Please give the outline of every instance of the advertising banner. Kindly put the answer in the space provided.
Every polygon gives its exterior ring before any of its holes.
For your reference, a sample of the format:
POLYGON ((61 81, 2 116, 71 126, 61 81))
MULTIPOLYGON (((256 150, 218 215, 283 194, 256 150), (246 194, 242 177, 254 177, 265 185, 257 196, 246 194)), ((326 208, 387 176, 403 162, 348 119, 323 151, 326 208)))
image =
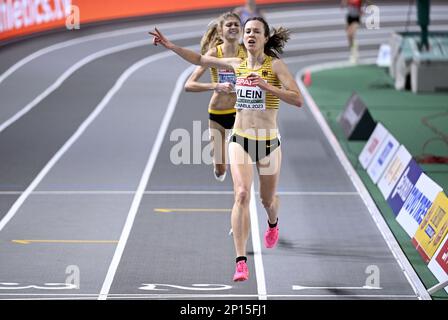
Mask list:
POLYGON ((411 154, 407 150, 402 144, 397 152, 388 165, 378 183, 378 186, 385 200, 387 200, 392 190, 398 181, 407 166, 412 158, 411 154))
POLYGON ((73 0, 0 0, 0 40, 43 30, 64 26, 67 18, 71 15, 73 0))
POLYGON ((367 169, 367 173, 375 185, 379 180, 384 171, 392 158, 395 154, 399 147, 399 142, 389 133, 382 144, 379 149, 374 156, 370 164, 367 169))
POLYGON ((363 169, 367 168, 374 156, 382 144, 389 133, 387 129, 379 122, 378 122, 373 132, 364 146, 361 152, 358 157, 358 159, 363 169))
POLYGON ((426 263, 429 263, 430 259, 431 259, 448 232, 448 199, 444 193, 440 192, 437 196, 432 205, 424 217, 417 230, 412 242, 426 263))
POLYGON ((443 189, 424 173, 422 173, 416 184, 413 187, 401 209, 397 217, 397 221, 404 229, 411 238, 414 236, 419 226, 422 222, 428 210, 432 205, 434 200, 443 189))
POLYGON ((413 189, 414 186, 422 174, 422 170, 415 160, 411 159, 408 165, 404 171, 400 178, 396 184, 393 188, 387 199, 388 204, 396 216, 397 216, 407 198, 413 189))
MULTIPOLYGON (((448 280, 448 233, 444 240, 438 249, 429 263, 428 267, 440 283, 444 282, 448 280)), ((444 288, 448 294, 448 286, 444 288)))

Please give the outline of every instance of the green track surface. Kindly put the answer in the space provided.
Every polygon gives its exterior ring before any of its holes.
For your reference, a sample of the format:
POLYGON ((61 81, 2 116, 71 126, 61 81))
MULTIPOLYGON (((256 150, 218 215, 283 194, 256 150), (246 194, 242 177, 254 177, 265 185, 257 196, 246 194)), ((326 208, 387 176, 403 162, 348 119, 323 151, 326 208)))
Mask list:
MULTIPOLYGON (((338 122, 338 117, 344 108, 352 93, 356 92, 364 102, 375 121, 381 122, 408 151, 416 158, 426 155, 448 156, 448 144, 442 140, 442 136, 448 137, 448 93, 415 94, 409 91, 398 91, 394 89, 393 80, 389 75, 387 69, 378 67, 374 65, 361 65, 321 71, 312 74, 312 82, 309 91, 332 130, 338 139, 347 156, 371 195, 402 249, 426 287, 429 288, 438 282, 413 246, 411 240, 401 226, 396 222, 395 217, 387 202, 383 198, 377 186, 372 183, 366 172, 358 162, 358 156, 367 141, 348 141, 345 136, 338 122), (426 118, 429 126, 422 123, 426 118)), ((446 194, 448 190, 448 164, 424 164, 420 163, 421 167, 426 174, 443 188, 446 194)), ((448 294, 443 289, 432 296, 433 299, 448 299, 448 294)))

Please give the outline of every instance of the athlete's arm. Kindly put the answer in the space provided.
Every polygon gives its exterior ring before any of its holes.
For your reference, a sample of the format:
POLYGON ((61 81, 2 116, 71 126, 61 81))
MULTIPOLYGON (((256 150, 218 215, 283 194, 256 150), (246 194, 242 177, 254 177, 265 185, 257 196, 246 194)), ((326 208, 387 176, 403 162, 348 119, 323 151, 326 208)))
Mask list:
MULTIPOLYGON (((184 87, 187 92, 201 92, 205 91, 214 90, 218 92, 230 93, 233 89, 232 84, 228 83, 206 83, 198 81, 207 69, 202 66, 197 66, 193 72, 186 82, 184 87)), ((205 54, 211 56, 216 56, 216 48, 212 48, 205 54)))
POLYGON ((303 98, 297 85, 295 81, 284 62, 280 59, 274 59, 272 63, 272 69, 279 79, 283 87, 281 88, 276 87, 268 83, 262 78, 256 74, 252 74, 247 77, 252 81, 252 83, 264 90, 271 93, 279 98, 283 101, 289 104, 299 107, 303 106, 303 98))
POLYGON ((230 68, 234 69, 243 61, 239 58, 219 58, 205 55, 201 55, 191 50, 176 45, 170 41, 156 28, 154 32, 149 32, 153 37, 153 44, 157 46, 159 44, 172 51, 187 61, 193 64, 198 65, 205 67, 230 68))
POLYGON ((184 87, 187 92, 201 92, 205 91, 214 90, 216 86, 216 83, 206 83, 200 82, 198 81, 207 69, 207 68, 201 66, 197 66, 186 82, 184 87))

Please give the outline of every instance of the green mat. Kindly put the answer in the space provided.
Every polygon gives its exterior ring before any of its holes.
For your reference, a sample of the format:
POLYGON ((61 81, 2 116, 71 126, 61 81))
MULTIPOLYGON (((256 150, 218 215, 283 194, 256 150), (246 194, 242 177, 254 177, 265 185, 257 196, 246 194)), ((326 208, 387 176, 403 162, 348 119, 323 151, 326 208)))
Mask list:
MULTIPOLYGON (((312 84, 309 91, 340 143, 347 156, 371 195, 402 249, 426 287, 430 288, 438 282, 413 246, 409 237, 400 225, 396 222, 395 217, 387 202, 383 198, 377 186, 372 183, 366 172, 358 163, 358 156, 367 141, 348 141, 345 136, 338 122, 338 117, 353 92, 357 93, 368 107, 369 111, 374 119, 382 123, 400 143, 404 145, 415 158, 431 155, 448 157, 448 145, 445 140, 448 135, 448 93, 415 94, 407 91, 398 91, 394 89, 393 80, 388 74, 388 70, 374 65, 364 65, 321 71, 312 74, 312 84)), ((448 192, 448 164, 419 164, 426 174, 448 192)), ((443 289, 431 296, 435 299, 448 299, 448 294, 443 289)))

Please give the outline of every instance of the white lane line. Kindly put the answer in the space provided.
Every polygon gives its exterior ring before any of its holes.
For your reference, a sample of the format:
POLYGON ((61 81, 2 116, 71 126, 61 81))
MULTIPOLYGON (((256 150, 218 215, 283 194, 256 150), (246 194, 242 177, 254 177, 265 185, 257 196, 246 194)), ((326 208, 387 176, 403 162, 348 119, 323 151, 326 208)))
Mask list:
MULTIPOLYGON (((129 28, 107 32, 104 32, 93 35, 86 36, 58 43, 41 49, 20 60, 0 75, 0 84, 13 73, 28 63, 46 54, 65 48, 78 45, 86 42, 127 35, 146 32, 150 30, 150 26, 145 26, 141 27, 137 27, 129 28)), ((200 19, 202 20, 185 21, 170 23, 161 23, 157 26, 163 29, 160 30, 175 28, 174 29, 196 26, 206 25, 211 19, 200 19)))
MULTIPOLYGON (((342 39, 334 41, 327 41, 320 43, 305 43, 307 44, 302 43, 290 45, 285 46, 285 53, 291 51, 300 51, 318 49, 347 48, 347 52, 348 50, 348 45, 345 39, 342 39)), ((357 42, 360 48, 364 46, 378 45, 378 50, 381 43, 387 42, 388 38, 383 36, 379 37, 374 37, 367 39, 358 38, 357 42)))
MULTIPOLYGON (((78 45, 86 42, 127 35, 144 32, 148 31, 148 26, 134 27, 91 35, 57 43, 53 45, 43 48, 29 55, 17 62, 0 75, 0 84, 8 77, 16 71, 28 63, 46 54, 65 48, 78 45)), ((322 20, 327 21, 331 19, 323 19, 322 15, 328 14, 332 16, 336 14, 338 15, 343 11, 336 9, 323 9, 300 11, 302 10, 271 13, 266 14, 272 25, 278 18, 280 23, 285 23, 284 19, 290 17, 302 17, 307 18, 311 15, 316 15, 316 18, 311 20, 314 26, 315 21, 319 21, 318 25, 322 25, 322 20)), ((206 25, 211 19, 201 19, 199 20, 174 22, 170 23, 161 23, 157 25, 163 29, 179 28, 206 25)), ((383 17, 382 21, 396 21, 397 17, 401 19, 403 18, 402 12, 403 8, 395 7, 382 6, 383 17), (387 16, 386 20, 384 14, 396 11, 397 15, 387 16)), ((433 21, 440 18, 442 21, 446 19, 446 13, 443 9, 448 9, 448 6, 431 6, 434 12, 431 17, 433 21)), ((344 21, 343 17, 342 19, 333 19, 330 25, 339 24, 344 21)), ((300 26, 307 26, 302 21, 300 26)), ((288 24, 288 26, 295 26, 295 24, 288 24)), ((415 21, 415 17, 412 16, 413 21, 415 21)), ((294 22, 297 23, 297 18, 294 22)))
POLYGON ((316 287, 297 285, 293 285, 291 290, 298 290, 296 291, 307 290, 383 290, 383 288, 381 287, 366 286, 356 287, 348 287, 336 286, 330 287, 332 286, 322 287, 316 287))
MULTIPOLYGON (((40 102, 59 87, 68 77, 81 67, 90 62, 103 56, 124 50, 139 46, 143 46, 147 44, 147 40, 141 40, 102 50, 90 55, 79 61, 67 70, 51 85, 19 111, 0 125, 0 133, 4 130, 18 120, 40 102)), ((148 27, 139 27, 128 30, 109 32, 91 36, 87 36, 80 39, 71 40, 42 49, 35 53, 23 59, 14 65, 0 76, 0 84, 8 76, 16 70, 27 63, 47 53, 63 48, 75 45, 84 42, 110 37, 129 34, 137 32, 143 32, 148 27)), ((318 45, 312 43, 310 44, 288 45, 284 52, 296 50, 335 48, 336 47, 345 48, 347 43, 343 40, 339 41, 326 42, 318 45)), ((362 37, 359 41, 361 45, 378 45, 385 39, 382 37, 377 37, 379 38, 363 40, 362 37)), ((188 36, 201 36, 203 32, 191 32, 188 36)), ((176 27, 180 25, 173 23, 164 25, 167 27, 176 27)), ((297 25, 297 21, 289 24, 290 28, 297 25)), ((177 40, 177 34, 170 37, 173 40, 177 40)), ((194 21, 189 24, 196 25, 194 21)), ((298 24, 303 26, 303 23, 298 24)))
MULTIPOLYGON (((311 295, 275 294, 270 295, 265 295, 266 298, 309 298, 315 299, 324 298, 331 298, 335 299, 342 298, 365 298, 369 299, 376 298, 381 299, 390 298, 394 299, 406 298, 410 298, 417 299, 416 295, 395 295, 391 294, 389 295, 385 294, 381 295, 355 294, 343 294, 339 295, 335 294, 323 295, 311 295)), ((190 299, 197 298, 201 299, 206 298, 225 298, 229 299, 234 298, 257 298, 257 295, 245 294, 216 295, 212 295, 176 294, 158 294, 160 295, 137 296, 128 296, 132 299, 138 298, 153 299, 190 299)), ((119 296, 115 297, 109 297, 112 299, 118 299, 127 298, 127 296, 119 296)))
MULTIPOLYGON (((94 60, 107 55, 137 47, 147 45, 149 41, 145 40, 128 43, 105 49, 90 55, 79 61, 67 70, 51 85, 43 92, 27 105, 13 116, 0 125, 0 133, 28 112, 40 102, 62 85, 64 81, 80 68, 94 60)), ((177 34, 172 36, 172 40, 184 39, 189 37, 200 36, 201 32, 191 32, 187 33, 177 34)), ((314 60, 315 57, 321 57, 321 55, 312 54, 308 55, 304 55, 296 59, 305 61, 305 57, 310 56, 314 60)), ((288 62, 290 58, 284 60, 288 62)), ((333 58, 336 54, 332 54, 333 58)))
POLYGON ((95 108, 86 120, 80 125, 76 131, 65 143, 50 160, 26 189, 14 203, 7 213, 0 222, 0 231, 4 228, 7 223, 12 219, 22 205, 46 175, 58 161, 77 140, 108 104, 113 97, 120 89, 127 79, 136 71, 145 65, 168 57, 175 54, 171 52, 163 52, 150 56, 139 61, 127 69, 118 79, 113 87, 108 92, 99 104, 95 108))
POLYGON ((375 64, 376 62, 376 58, 366 58, 368 59, 364 59, 360 60, 357 64, 354 64, 346 60, 342 61, 333 61, 322 63, 318 65, 313 65, 306 67, 301 70, 301 74, 302 73, 306 70, 312 73, 319 72, 317 71, 325 70, 329 68, 334 69, 352 67, 354 67, 362 65, 368 65, 375 64))
MULTIPOLYGON (((385 221, 383 217, 356 171, 351 164, 344 152, 336 137, 329 126, 316 103, 301 80, 301 76, 305 69, 317 69, 322 70, 321 66, 312 66, 300 70, 296 75, 296 80, 308 106, 335 153, 338 159, 363 200, 370 214, 378 228, 386 243, 415 293, 422 299, 427 300, 432 300, 412 266, 407 259, 394 236, 385 221)), ((346 62, 339 62, 334 66, 340 66, 346 62)), ((330 69, 331 65, 327 63, 327 68, 330 69)))
POLYGON ((308 191, 301 192, 297 191, 281 191, 276 193, 281 196, 334 196, 338 197, 343 196, 358 196, 360 195, 356 192, 335 192, 315 191, 308 191))
MULTIPOLYGON (((343 7, 342 9, 338 6, 332 8, 314 9, 305 8, 307 9, 290 10, 286 12, 267 12, 266 16, 269 20, 277 18, 302 17, 307 17, 315 15, 318 18, 323 18, 322 15, 336 16, 345 15, 346 11, 343 7)), ((404 16, 404 12, 407 12, 407 6, 403 7, 403 5, 380 5, 381 16, 391 13, 394 15, 399 15, 404 16)), ((433 13, 438 13, 443 14, 448 8, 448 6, 444 5, 431 5, 431 17, 433 13)), ((415 18, 415 10, 412 18, 416 19, 415 18)))
MULTIPOLYGON (((47 191, 33 191, 31 195, 126 195, 135 194, 136 190, 83 190, 79 191, 59 190, 49 190, 47 191)), ((234 191, 202 191, 198 190, 196 191, 191 190, 187 191, 171 191, 144 191, 144 195, 155 195, 159 194, 164 195, 168 194, 177 195, 185 194, 186 195, 216 195, 229 194, 233 195, 234 191)), ((22 193, 21 191, 4 191, 0 193, 0 195, 18 195, 22 193)))
MULTIPOLYGON (((291 57, 285 58, 283 59, 285 63, 289 64, 290 63, 296 63, 314 61, 318 61, 324 59, 326 60, 340 62, 340 58, 341 59, 347 58, 347 62, 349 57, 349 52, 336 52, 332 53, 314 54, 310 54, 291 57)), ((359 62, 370 63, 375 63, 376 59, 371 58, 378 56, 378 50, 368 50, 364 51, 360 50, 360 56, 365 57, 370 57, 367 61, 363 59, 359 62)), ((356 66, 355 64, 351 64, 351 66, 356 66)), ((333 63, 332 61, 328 63, 333 63)))
MULTIPOLYGON (((126 195, 135 194, 136 190, 98 190, 72 191, 56 190, 54 191, 33 191, 31 195, 67 195, 126 195)), ((233 195, 234 191, 229 190, 215 191, 203 191, 199 190, 177 191, 168 190, 166 191, 144 191, 143 194, 148 195, 219 195, 233 195)), ((315 191, 278 191, 277 194, 283 196, 359 196, 359 192, 337 192, 315 191)), ((19 195, 24 192, 19 191, 2 191, 0 195, 19 195)), ((255 194, 259 194, 259 192, 255 192, 255 194)))
MULTIPOLYGON (((57 43, 39 50, 27 56, 14 64, 2 74, 0 76, 0 84, 8 77, 16 71, 28 63, 46 54, 62 49, 88 42, 115 37, 124 36, 149 31, 149 26, 143 26, 141 27, 135 27, 95 34, 57 43)), ((156 25, 162 30, 174 28, 173 29, 206 25, 210 22, 210 18, 205 18, 207 19, 181 21, 168 23, 161 23, 156 25)), ((291 12, 287 11, 288 12, 279 12, 267 15, 273 20, 278 19, 280 20, 291 15, 291 12)), ((306 17, 309 13, 301 11, 298 11, 293 14, 306 17)), ((318 10, 316 14, 321 14, 324 10, 318 10)))
POLYGON ((256 274, 257 288, 258 296, 259 300, 266 300, 267 291, 266 290, 266 285, 264 269, 262 257, 260 236, 259 229, 258 216, 256 204, 255 199, 255 191, 253 182, 251 187, 250 208, 250 218, 251 234, 253 250, 254 261, 256 274))
MULTIPOLYGON (((297 41, 310 40, 314 41, 323 37, 327 38, 330 37, 334 37, 343 38, 344 42, 347 43, 345 29, 341 28, 337 30, 315 31, 299 32, 291 34, 290 41, 297 41)), ((376 38, 381 35, 385 39, 389 40, 389 36, 393 34, 391 33, 397 32, 397 28, 391 27, 381 27, 381 29, 375 30, 362 29, 358 29, 357 34, 357 39, 372 38, 376 38)), ((419 31, 421 27, 412 25, 413 26, 409 26, 409 31, 419 31)), ((437 25, 437 28, 444 29, 448 28, 448 25, 437 25)), ((446 20, 448 21, 448 12, 446 20)))
MULTIPOLYGON (((116 37, 129 35, 148 31, 148 26, 143 26, 141 27, 136 27, 128 28, 95 34, 61 42, 52 45, 41 49, 23 58, 8 69, 4 73, 0 75, 0 84, 8 77, 16 71, 28 63, 42 56, 67 47, 74 46, 87 42, 116 37)), ((332 9, 321 9, 313 10, 313 9, 304 11, 300 10, 292 11, 283 11, 272 13, 267 13, 267 17, 272 24, 277 19, 283 22, 284 18, 293 17, 302 17, 307 18, 311 15, 317 15, 316 20, 322 20, 322 15, 329 14, 329 15, 340 14, 342 11, 336 8, 332 9)), ((157 26, 162 29, 175 29, 205 25, 209 23, 210 18, 205 19, 180 21, 179 22, 161 23, 157 26)), ((448 9, 448 6, 432 6, 433 11, 435 11, 431 18, 434 19, 434 14, 439 13, 440 17, 445 17, 443 9, 448 9)), ((402 17, 402 11, 403 9, 399 7, 383 7, 388 9, 382 11, 382 13, 393 12, 400 13, 401 15, 394 15, 394 17, 402 17)))
MULTIPOLYGON (((95 53, 83 59, 64 72, 55 82, 42 93, 21 110, 13 116, 0 125, 0 133, 28 112, 46 97, 62 85, 63 82, 77 70, 88 63, 103 56, 125 50, 140 46, 143 46, 148 44, 147 40, 142 40, 106 49, 95 53)), ((184 39, 184 37, 199 36, 201 33, 185 33, 172 36, 173 40, 180 39, 184 39)), ((316 57, 322 57, 322 55, 316 54, 310 54, 295 58, 301 61, 306 61, 308 56, 312 60, 316 60, 316 57)), ((326 54, 324 55, 334 58, 343 56, 342 54, 334 53, 332 55, 326 54)), ((369 55, 378 53, 375 51, 368 51, 364 52, 362 51, 359 53, 369 55)), ((284 62, 289 62, 290 58, 286 58, 284 62)))
MULTIPOLYGON (((77 62, 68 69, 52 84, 22 109, 0 125, 0 133, 28 112, 63 84, 63 82, 67 79, 74 73, 81 68, 92 61, 111 54, 142 46, 149 46, 150 42, 149 37, 148 39, 136 41, 108 48, 94 53, 77 62)), ((203 34, 200 32, 189 32, 187 33, 182 33, 172 36, 173 40, 183 39, 193 37, 198 37, 203 34)))
POLYGON ((132 202, 126 221, 117 246, 111 263, 101 289, 98 299, 103 300, 107 299, 113 280, 122 256, 136 216, 142 198, 161 147, 163 142, 163 140, 174 112, 180 95, 183 90, 184 83, 196 66, 192 65, 185 70, 183 72, 179 77, 169 103, 158 133, 145 168, 132 202))
MULTIPOLYGON (((207 298, 211 299, 218 298, 225 298, 229 299, 234 298, 256 298, 259 296, 255 294, 110 294, 108 298, 113 299, 192 299, 197 298, 202 299, 207 298)), ((381 299, 390 298, 394 299, 407 298, 417 299, 418 297, 414 295, 386 294, 374 294, 370 295, 366 294, 327 294, 329 295, 318 294, 314 295, 310 294, 303 295, 295 294, 274 294, 265 296, 268 298, 286 298, 284 299, 293 298, 315 298, 313 299, 322 298, 376 298, 381 299)), ((53 300, 60 299, 81 299, 86 298, 93 299, 96 297, 91 294, 83 294, 56 294, 52 295, 42 294, 0 294, 0 296, 11 297, 17 296, 21 298, 15 298, 21 300, 27 298, 22 298, 29 296, 29 299, 40 299, 37 297, 42 297, 41 299, 53 300)), ((4 298, 8 300, 12 298, 4 298)))
MULTIPOLYGON (((88 36, 77 39, 66 41, 40 50, 23 59, 14 65, 0 76, 0 83, 16 70, 31 61, 43 55, 59 49, 64 48, 85 42, 111 37, 125 35, 145 31, 148 27, 138 27, 123 30, 119 30, 111 32, 107 32, 96 35, 88 36)), ((104 55, 110 54, 114 52, 106 52, 110 49, 106 49, 90 55, 82 60, 79 61, 60 76, 57 81, 45 90, 26 106, 0 125, 0 133, 28 112, 52 92, 58 88, 71 74, 87 63, 104 55)), ((295 50, 315 49, 319 48, 321 49, 339 47, 346 47, 346 41, 337 41, 327 42, 318 45, 314 44, 310 44, 288 45, 284 52, 295 50)), ((384 41, 383 37, 380 38, 364 40, 361 38, 359 41, 361 45, 379 45, 378 41, 384 41)), ((171 28, 181 26, 177 23, 169 23, 160 25, 165 28, 171 28)), ((303 26, 305 22, 299 22, 295 21, 284 26, 294 27, 297 26, 303 26)), ((192 21, 185 24, 188 25, 197 25, 197 21, 192 21)), ((201 36, 202 32, 196 32, 191 36, 201 36)), ((314 19, 306 22, 314 24, 314 19)), ((177 40, 175 34, 171 40, 177 40)), ((204 23, 208 20, 203 19, 200 23, 204 23)), ((144 44, 146 40, 141 40, 144 44)), ((319 19, 319 26, 321 23, 319 19)), ((125 48, 121 50, 127 50, 125 48)))
MULTIPOLYGON (((286 28, 292 28, 297 27, 301 28, 324 27, 329 27, 344 28, 346 23, 344 16, 343 15, 339 18, 327 18, 317 17, 316 19, 306 20, 307 21, 300 20, 300 23, 298 25, 297 19, 290 21, 279 21, 278 23, 274 23, 270 22, 270 25, 274 27, 282 26, 286 28)), ((396 27, 396 31, 404 31, 405 27, 403 23, 407 21, 407 17, 402 14, 400 15, 395 15, 391 16, 381 17, 381 23, 388 22, 394 22, 401 25, 396 27)), ((431 13, 431 22, 438 21, 446 21, 446 15, 443 14, 434 16, 431 13)), ((415 16, 410 22, 416 22, 415 16)), ((434 25, 434 29, 438 27, 437 25, 434 25)), ((372 32, 376 32, 373 29, 372 32)))

